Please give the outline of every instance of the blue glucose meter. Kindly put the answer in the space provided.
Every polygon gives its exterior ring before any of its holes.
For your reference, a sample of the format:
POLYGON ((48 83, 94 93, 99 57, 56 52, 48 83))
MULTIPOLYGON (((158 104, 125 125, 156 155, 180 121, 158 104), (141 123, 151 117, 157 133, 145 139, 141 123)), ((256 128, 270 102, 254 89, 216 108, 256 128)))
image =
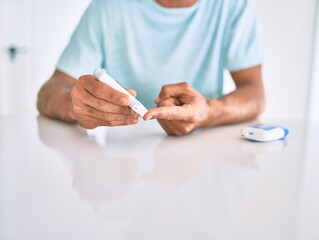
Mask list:
POLYGON ((254 125, 243 128, 241 134, 244 138, 254 141, 263 142, 267 142, 282 139, 286 137, 289 133, 289 130, 286 128, 281 126, 262 124, 258 124, 260 125, 254 125))

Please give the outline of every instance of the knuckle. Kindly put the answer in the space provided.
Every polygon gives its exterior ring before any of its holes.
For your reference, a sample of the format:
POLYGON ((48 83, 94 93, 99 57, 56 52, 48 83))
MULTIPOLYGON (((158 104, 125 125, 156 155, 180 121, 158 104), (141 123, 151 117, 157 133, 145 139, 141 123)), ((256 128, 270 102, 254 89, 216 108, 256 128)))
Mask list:
POLYGON ((85 86, 92 83, 88 82, 92 79, 88 76, 90 75, 83 75, 81 76, 80 76, 78 80, 78 84, 82 86, 85 86))
POLYGON ((94 129, 99 126, 98 125, 97 122, 92 119, 91 117, 85 116, 79 114, 78 117, 78 123, 82 128, 89 129, 94 129))
POLYGON ((175 106, 176 104, 175 105, 176 99, 174 98, 168 98, 168 99, 163 101, 162 105, 165 106, 175 106))
POLYGON ((166 90, 168 86, 169 85, 163 85, 161 89, 162 92, 166 90))
POLYGON ((162 85, 161 91, 161 95, 164 95, 169 91, 170 85, 164 85, 163 87, 162 85))
POLYGON ((191 90, 192 89, 192 85, 190 83, 186 82, 182 82, 181 85, 184 89, 189 90, 191 90))
POLYGON ((158 105, 158 107, 165 107, 166 106, 164 102, 160 102, 158 105))
POLYGON ((200 120, 199 116, 195 115, 191 115, 189 121, 192 123, 196 123, 200 121, 200 120))
POLYGON ((167 114, 167 120, 171 120, 174 119, 174 114, 175 113, 171 112, 167 114))
POLYGON ((185 132, 188 133, 192 132, 194 128, 193 129, 193 125, 189 125, 185 127, 185 132))
POLYGON ((138 116, 134 118, 132 118, 134 119, 130 121, 131 124, 135 124, 138 123, 139 117, 138 116))
POLYGON ((80 113, 82 108, 80 106, 76 105, 74 105, 73 108, 73 112, 78 113, 80 113))
POLYGON ((186 125, 188 126, 185 126, 181 128, 181 132, 182 134, 186 134, 190 133, 193 129, 191 125, 186 125))
POLYGON ((171 105, 167 103, 169 102, 167 101, 162 101, 157 105, 160 107, 165 107, 171 105))
POLYGON ((82 82, 86 82, 89 78, 90 80, 91 75, 83 75, 79 77, 78 81, 82 82))
POLYGON ((83 83, 86 79, 87 78, 83 75, 84 76, 80 76, 78 80, 79 83, 83 83))

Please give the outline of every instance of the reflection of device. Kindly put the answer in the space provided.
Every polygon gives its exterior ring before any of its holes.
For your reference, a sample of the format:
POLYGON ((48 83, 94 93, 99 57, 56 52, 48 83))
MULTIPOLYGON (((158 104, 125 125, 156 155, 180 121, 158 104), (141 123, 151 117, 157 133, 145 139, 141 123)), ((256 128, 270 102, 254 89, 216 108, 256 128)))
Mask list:
POLYGON ((242 153, 257 155, 258 154, 262 154, 278 152, 287 147, 288 143, 285 138, 284 140, 277 141, 273 141, 265 142, 262 144, 257 144, 251 141, 241 141, 240 145, 240 149, 242 153))
POLYGON ((94 75, 98 78, 97 79, 113 88, 114 89, 127 95, 130 99, 130 108, 132 109, 142 117, 146 114, 147 110, 140 102, 123 87, 116 81, 105 72, 104 70, 98 68, 94 71, 94 75))
POLYGON ((267 125, 262 124, 258 125, 255 125, 246 127, 242 129, 242 136, 247 139, 260 142, 267 142, 281 139, 285 138, 288 134, 289 132, 287 128, 279 126, 273 125, 267 125))

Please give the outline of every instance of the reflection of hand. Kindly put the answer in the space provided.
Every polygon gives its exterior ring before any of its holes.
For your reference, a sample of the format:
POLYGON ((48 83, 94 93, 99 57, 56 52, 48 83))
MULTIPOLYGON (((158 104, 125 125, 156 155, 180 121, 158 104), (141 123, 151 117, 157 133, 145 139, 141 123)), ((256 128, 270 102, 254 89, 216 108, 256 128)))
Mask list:
POLYGON ((179 185, 183 184, 193 176, 194 176, 199 169, 210 159, 211 152, 207 150, 206 146, 201 139, 201 133, 197 136, 186 136, 182 138, 176 138, 168 137, 162 140, 162 141, 157 147, 154 153, 154 168, 152 172, 143 176, 146 181, 152 181, 159 182, 163 184, 172 185, 179 185))
POLYGON ((282 149, 284 146, 282 142, 278 141, 266 144, 260 144, 244 140, 239 137, 239 130, 238 126, 229 126, 227 127, 220 127, 209 129, 205 131, 199 131, 194 134, 181 137, 182 138, 167 137, 158 145, 154 153, 154 168, 152 172, 144 175, 144 180, 159 182, 163 184, 174 185, 182 185, 198 172, 206 163, 215 161, 222 165, 231 164, 252 168, 256 168, 256 155, 272 153, 282 149))
POLYGON ((78 193, 81 199, 94 203, 95 205, 108 204, 129 194, 132 187, 132 184, 136 177, 137 165, 136 159, 129 157, 110 157, 97 153, 95 153, 91 158, 81 159, 75 164, 74 169, 73 187, 78 193))
POLYGON ((165 85, 162 89, 158 98, 154 101, 159 107, 149 110, 148 112, 144 117, 145 120, 153 119, 157 119, 165 131, 170 135, 182 135, 187 134, 193 131, 198 128, 204 127, 208 118, 209 106, 207 100, 188 83, 178 83, 180 84, 165 85))
MULTIPOLYGON (((77 126, 55 121, 42 117, 38 117, 38 123, 39 135, 42 142, 48 146, 56 150, 64 155, 64 160, 69 160, 73 165, 73 186, 81 198, 95 204, 106 204, 116 200, 128 194, 136 177, 137 165, 137 160, 129 156, 117 157, 106 156, 100 145, 95 142, 93 138, 88 136, 87 132, 83 129, 77 126)), ((70 164, 66 162, 68 167, 70 164)))

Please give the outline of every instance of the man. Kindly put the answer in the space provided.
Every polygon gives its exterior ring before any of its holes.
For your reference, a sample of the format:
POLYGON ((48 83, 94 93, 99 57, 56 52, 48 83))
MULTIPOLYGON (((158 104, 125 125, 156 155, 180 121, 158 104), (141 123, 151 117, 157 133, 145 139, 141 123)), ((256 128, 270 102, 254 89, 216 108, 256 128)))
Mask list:
POLYGON ((116 91, 89 74, 97 67, 105 68, 112 77, 128 88, 133 95, 138 94, 138 99, 148 108, 153 108, 144 116, 144 120, 157 119, 165 131, 170 135, 184 135, 196 129, 239 122, 254 118, 262 112, 264 105, 264 94, 261 65, 264 57, 263 46, 255 8, 252 0, 93 0, 80 22, 58 63, 55 73, 42 87, 39 92, 37 105, 40 113, 48 117, 79 124, 85 128, 90 129, 100 126, 115 126, 136 124, 139 116, 129 108, 129 97, 116 91), (236 85, 236 90, 222 97, 223 75, 224 68, 229 70, 236 85), (156 107, 152 104, 155 98, 156 107))

